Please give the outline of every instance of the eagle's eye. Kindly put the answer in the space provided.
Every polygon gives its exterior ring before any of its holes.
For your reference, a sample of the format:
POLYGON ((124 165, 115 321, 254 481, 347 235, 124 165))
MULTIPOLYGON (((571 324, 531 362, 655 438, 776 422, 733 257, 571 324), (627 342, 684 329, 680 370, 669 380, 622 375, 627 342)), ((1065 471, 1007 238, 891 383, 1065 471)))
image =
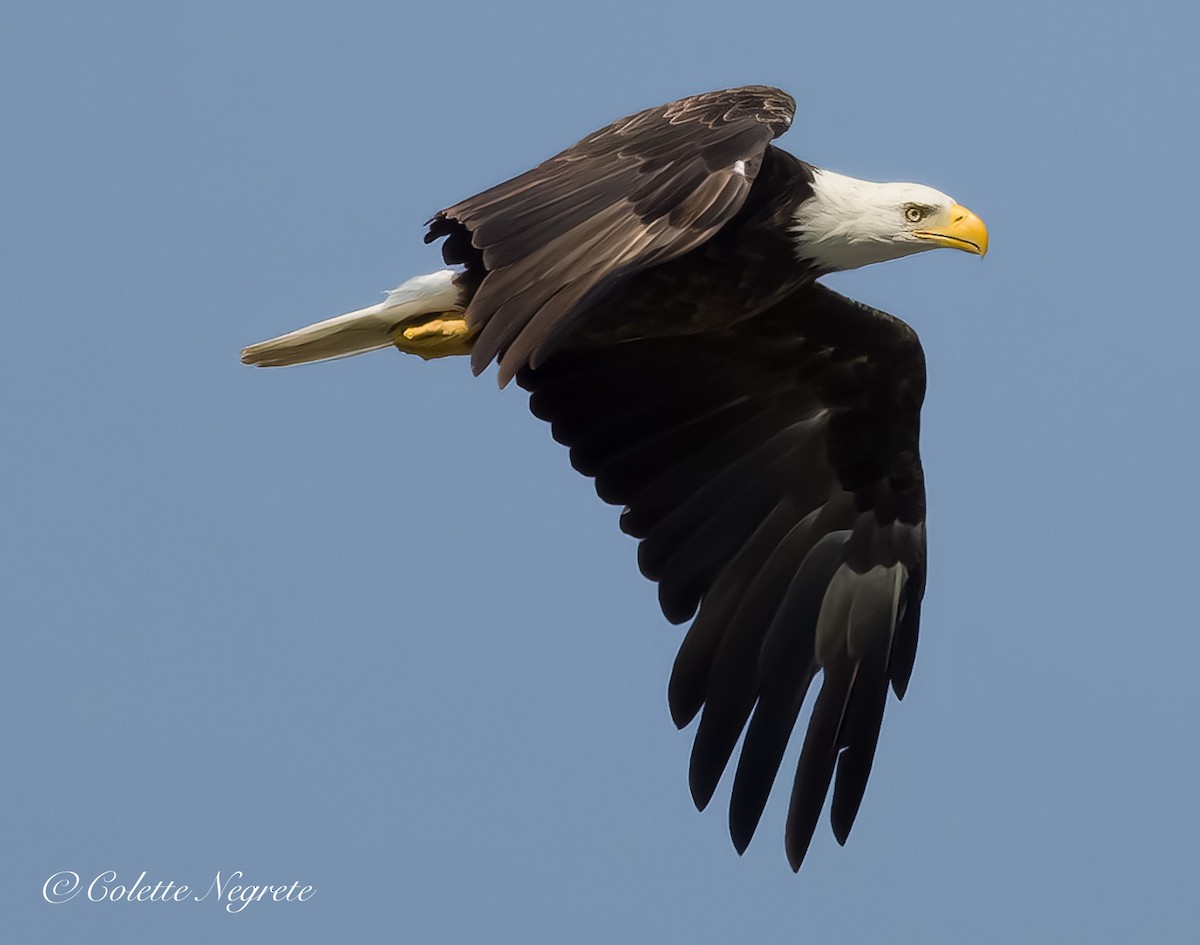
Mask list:
POLYGON ((905 206, 904 212, 906 220, 911 223, 918 223, 928 215, 928 208, 913 204, 905 206))

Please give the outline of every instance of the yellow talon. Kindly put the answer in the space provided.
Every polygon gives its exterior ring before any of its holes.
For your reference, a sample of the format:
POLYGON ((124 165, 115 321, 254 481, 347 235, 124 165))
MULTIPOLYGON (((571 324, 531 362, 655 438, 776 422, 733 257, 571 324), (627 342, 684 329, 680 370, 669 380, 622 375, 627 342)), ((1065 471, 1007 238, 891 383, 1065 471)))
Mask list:
POLYGON ((396 328, 392 336, 394 345, 402 352, 414 354, 426 360, 470 353, 473 343, 473 335, 464 318, 454 313, 443 313, 419 324, 407 323, 396 328))

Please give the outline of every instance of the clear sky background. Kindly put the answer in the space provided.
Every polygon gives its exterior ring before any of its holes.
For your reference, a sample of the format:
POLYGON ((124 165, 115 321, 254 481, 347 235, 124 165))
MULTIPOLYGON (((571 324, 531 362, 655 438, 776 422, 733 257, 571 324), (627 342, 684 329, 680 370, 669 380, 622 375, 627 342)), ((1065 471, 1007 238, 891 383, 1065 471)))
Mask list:
POLYGON ((1197 574, 1198 350, 1197 15, 1182 4, 617 3, 587 5, 481 2, 11 4, 0 18, 0 357, 4 786, 0 911, 12 942, 597 942, 1192 943, 1200 939, 1197 574), (427 364, 389 352, 305 369, 254 371, 237 363, 240 346, 379 299, 378 293, 441 264, 421 225, 435 210, 521 171, 617 116, 693 92, 749 83, 774 83, 796 94, 800 114, 781 145, 811 162, 865 178, 919 180, 949 192, 988 221, 993 250, 985 262, 945 251, 841 276, 832 285, 912 322, 930 362, 923 445, 929 492, 930 571, 920 650, 908 699, 890 703, 867 801, 844 850, 823 821, 802 873, 789 871, 781 846, 787 794, 777 791, 753 846, 739 859, 726 836, 727 783, 707 813, 694 811, 685 784, 690 735, 672 729, 664 689, 682 629, 667 625, 616 521, 515 390, 472 377, 461 359, 427 364), (307 903, 257 903, 232 916, 213 903, 46 903, 41 884, 61 870, 209 886, 218 870, 249 882, 315 885, 307 903))

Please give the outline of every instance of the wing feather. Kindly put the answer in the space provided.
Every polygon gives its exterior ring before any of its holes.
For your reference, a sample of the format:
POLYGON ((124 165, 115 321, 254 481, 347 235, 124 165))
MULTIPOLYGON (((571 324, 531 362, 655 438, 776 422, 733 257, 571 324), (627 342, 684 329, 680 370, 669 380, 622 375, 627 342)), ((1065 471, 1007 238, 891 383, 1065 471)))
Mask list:
POLYGON ((675 623, 696 616, 681 646, 667 690, 672 717, 681 728, 700 714, 688 777, 697 807, 706 807, 745 733, 730 802, 730 832, 738 851, 745 850, 757 827, 808 690, 821 678, 794 780, 784 844, 793 867, 799 868, 833 782, 831 817, 835 837, 843 843, 860 807, 875 753, 888 684, 901 696, 911 675, 925 576, 924 488, 918 449, 919 412, 924 393, 924 359, 914 333, 899 320, 812 284, 757 317, 708 333, 564 349, 518 375, 536 415, 550 421, 555 438, 569 446, 574 466, 597 479, 598 493, 623 507, 621 529, 641 540, 638 564, 659 586, 663 612, 675 623))
POLYGON ((448 263, 480 264, 485 272, 465 315, 477 335, 471 363, 477 374, 498 358, 502 385, 525 365, 540 365, 563 328, 618 279, 680 256, 705 242, 735 215, 746 199, 769 142, 790 126, 796 104, 785 92, 759 85, 698 95, 629 116, 599 130, 529 172, 443 210, 431 220, 427 241, 465 231, 474 252, 467 252, 462 239, 448 241, 444 250, 448 263))

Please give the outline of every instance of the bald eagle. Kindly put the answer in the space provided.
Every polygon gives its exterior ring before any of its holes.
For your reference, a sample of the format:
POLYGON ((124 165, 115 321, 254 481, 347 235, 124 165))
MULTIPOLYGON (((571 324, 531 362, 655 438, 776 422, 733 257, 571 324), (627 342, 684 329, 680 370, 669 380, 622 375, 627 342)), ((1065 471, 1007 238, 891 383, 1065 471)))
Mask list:
POLYGON ((831 822, 837 841, 844 844, 860 806, 872 764, 889 686, 902 699, 913 667, 926 574, 925 492, 917 438, 926 377, 923 352, 913 329, 897 318, 841 296, 818 283, 820 276, 941 247, 985 255, 988 239, 982 220, 944 194, 925 185, 861 181, 810 165, 771 145, 792 123, 796 103, 779 89, 752 86, 691 96, 617 120, 524 174, 435 214, 424 240, 440 240, 447 269, 409 279, 379 303, 243 349, 247 365, 279 366, 339 357, 391 346, 426 358, 468 354, 475 375, 495 361, 501 386, 514 379, 604 501, 623 507, 619 527, 639 541, 638 565, 658 587, 662 611, 673 624, 692 620, 674 665, 668 689, 671 718, 682 728, 700 714, 690 765, 690 788, 698 809, 707 806, 744 733, 733 781, 728 823, 735 847, 744 852, 755 831, 811 682, 822 676, 791 789, 784 847, 793 870, 802 865, 832 781, 831 822))

